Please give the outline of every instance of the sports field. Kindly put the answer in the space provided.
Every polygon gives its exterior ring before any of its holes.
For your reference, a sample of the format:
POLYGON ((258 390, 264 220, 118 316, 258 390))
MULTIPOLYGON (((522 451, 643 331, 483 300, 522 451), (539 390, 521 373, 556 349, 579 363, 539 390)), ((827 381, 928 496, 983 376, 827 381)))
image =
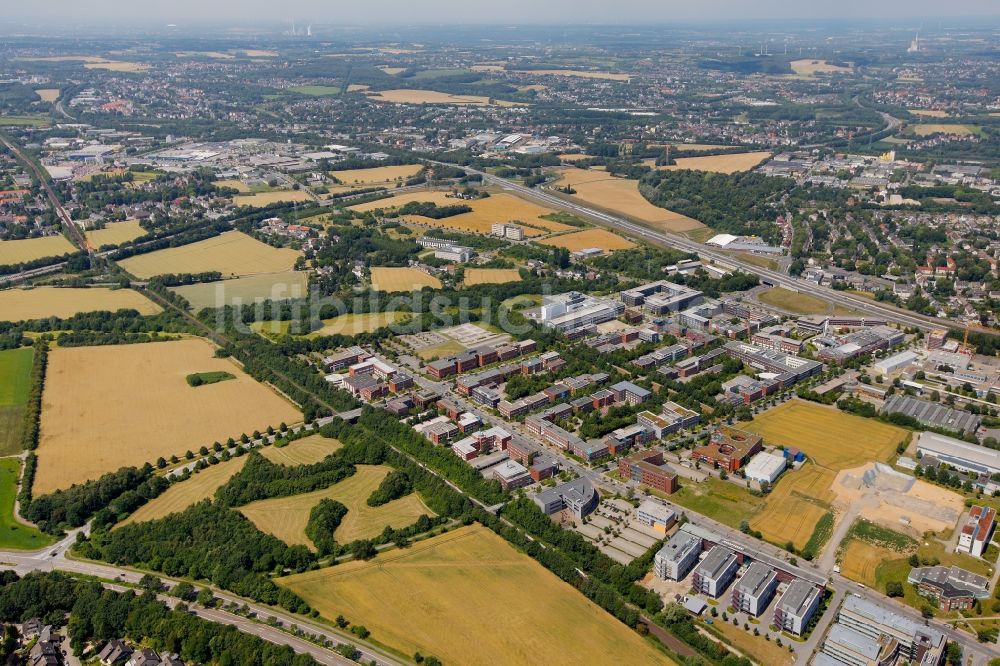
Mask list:
POLYGON ((160 307, 137 292, 130 289, 49 287, 38 287, 30 289, 12 289, 0 291, 0 316, 3 320, 16 321, 54 317, 67 318, 79 313, 97 311, 116 311, 122 309, 135 309, 144 315, 155 314, 161 311, 160 307))
POLYGON ((555 76, 559 76, 627 82, 632 78, 628 74, 583 70, 561 69, 543 69, 539 70, 514 70, 513 73, 555 76))
POLYGON ((765 539, 777 544, 792 542, 798 550, 804 548, 812 535, 819 520, 830 511, 830 504, 833 499, 831 485, 836 475, 831 470, 808 463, 796 471, 787 471, 777 482, 767 497, 765 507, 750 520, 751 528, 761 531, 765 539))
POLYGON ((274 391, 252 379, 229 359, 214 358, 214 347, 203 339, 191 338, 180 341, 114 346, 55 348, 50 355, 43 399, 37 473, 33 490, 37 496, 97 477, 123 466, 138 465, 232 437, 284 422, 291 424, 301 420, 300 412, 274 391), (193 388, 186 383, 189 374, 222 371, 235 375, 235 379, 193 388))
POLYGON ((49 103, 55 102, 58 99, 60 92, 59 88, 53 89, 36 89, 34 93, 38 94, 42 101, 49 103))
POLYGON ((956 124, 942 124, 929 123, 913 125, 910 129, 918 136, 925 136, 938 133, 949 134, 964 136, 981 133, 981 128, 972 125, 956 124))
POLYGON ((341 443, 335 439, 324 437, 318 434, 314 434, 295 440, 283 447, 271 446, 260 449, 265 458, 274 463, 289 466, 294 466, 312 464, 319 462, 342 447, 341 443))
POLYGON ((520 281, 521 279, 519 271, 514 269, 466 268, 464 272, 464 285, 491 284, 499 284, 520 281))
POLYGON ((331 620, 340 614, 370 630, 374 639, 407 654, 433 654, 447 664, 498 664, 497 655, 503 655, 502 663, 565 665, 672 664, 671 660, 570 586, 484 527, 474 524, 416 544, 404 550, 393 550, 367 562, 354 561, 277 580, 331 620))
POLYGON ((4 549, 25 550, 33 550, 42 548, 52 543, 54 538, 41 532, 37 528, 23 524, 15 518, 14 513, 15 500, 18 490, 18 481, 20 476, 21 462, 19 458, 0 458, 0 548, 4 549))
POLYGON ((242 469, 246 461, 244 456, 210 466, 194 474, 187 480, 175 483, 163 493, 138 509, 116 527, 163 518, 170 514, 182 512, 194 504, 204 499, 213 497, 216 490, 227 482, 242 469))
POLYGON ((233 197, 233 203, 238 206, 262 207, 277 203, 288 202, 297 202, 308 201, 313 198, 304 190, 290 190, 278 190, 248 194, 241 194, 233 197))
POLYGON ((30 378, 33 360, 33 349, 24 348, 0 351, 0 455, 9 455, 17 453, 22 449, 23 418, 30 391, 30 378))
POLYGON ((227 280, 174 287, 169 289, 186 299, 196 312, 203 308, 216 308, 239 302, 243 304, 253 303, 259 300, 284 300, 307 297, 308 289, 308 274, 304 272, 287 271, 276 273, 270 273, 227 280))
POLYGON ((62 255, 75 252, 76 248, 62 235, 27 239, 0 241, 0 265, 7 265, 23 263, 43 258, 62 255))
POLYGON ((329 175, 335 178, 345 185, 370 186, 395 184, 395 182, 416 176, 423 169, 422 165, 416 164, 412 165, 398 165, 365 169, 359 169, 327 172, 329 175))
POLYGON ((817 74, 850 73, 854 68, 829 63, 825 60, 807 59, 798 59, 789 63, 794 73, 801 75, 810 76, 817 74))
POLYGON ((292 249, 272 247, 238 231, 231 231, 209 239, 178 247, 170 248, 128 258, 119 263, 124 269, 140 278, 148 278, 158 275, 219 271, 225 276, 245 276, 286 271, 292 268, 300 253, 292 249))
POLYGON ((887 462, 895 451, 897 445, 905 439, 907 432, 900 428, 877 421, 848 414, 835 408, 795 399, 760 414, 750 422, 741 424, 737 427, 760 434, 767 444, 797 447, 818 465, 834 471, 858 466, 870 461, 887 462))
POLYGON ((605 251, 628 249, 636 246, 633 242, 623 237, 603 229, 589 229, 556 236, 536 241, 541 244, 565 248, 573 252, 593 248, 598 248, 605 251))
POLYGON ((492 224, 502 222, 520 222, 526 237, 540 236, 547 232, 566 231, 573 227, 542 217, 552 214, 553 210, 505 193, 498 193, 484 199, 472 200, 462 200, 447 196, 445 191, 426 191, 409 193, 350 207, 361 212, 383 209, 397 208, 411 202, 429 202, 441 207, 456 205, 464 205, 473 208, 470 212, 439 219, 416 215, 405 216, 407 221, 428 226, 490 235, 492 224))
POLYGON ((678 170, 695 170, 727 174, 746 171, 755 167, 765 160, 770 157, 771 153, 766 151, 756 152, 738 153, 697 157, 684 157, 675 159, 675 164, 667 166, 655 167, 655 160, 647 160, 648 165, 661 170, 673 171, 678 170))
POLYGON ((108 224, 104 229, 88 231, 85 234, 87 239, 95 249, 107 245, 118 245, 125 242, 131 241, 147 233, 140 225, 139 220, 128 220, 120 222, 108 224))
POLYGON ((393 468, 382 465, 358 465, 355 474, 325 489, 303 494, 257 501, 240 508, 240 512, 255 524, 261 531, 272 535, 291 545, 299 544, 314 548, 305 531, 311 510, 323 499, 333 499, 343 504, 348 510, 333 536, 338 543, 345 544, 360 539, 369 539, 381 533, 386 527, 401 528, 412 524, 422 515, 434 516, 415 492, 377 507, 369 507, 366 500, 393 468))
POLYGON ((781 287, 774 287, 761 292, 757 296, 759 302, 797 314, 822 314, 828 312, 831 304, 813 296, 799 292, 794 292, 781 287))
MULTIPOLYGON (((487 96, 463 95, 456 95, 429 90, 398 89, 367 93, 368 99, 378 102, 384 102, 402 104, 457 105, 470 106, 468 105, 483 106, 491 104, 491 99, 487 96)), ((514 102, 493 99, 492 104, 498 106, 516 106, 514 102)), ((390 73, 387 67, 383 71, 390 73)))
POLYGON ((614 177, 602 171, 567 168, 555 171, 560 177, 559 186, 571 186, 576 192, 573 197, 591 205, 627 216, 658 230, 670 232, 684 232, 705 227, 702 223, 692 218, 653 205, 640 194, 638 187, 638 181, 614 177))
POLYGON ((377 291, 394 292, 408 292, 427 287, 438 289, 442 287, 441 281, 417 268, 401 267, 371 267, 373 289, 377 291))

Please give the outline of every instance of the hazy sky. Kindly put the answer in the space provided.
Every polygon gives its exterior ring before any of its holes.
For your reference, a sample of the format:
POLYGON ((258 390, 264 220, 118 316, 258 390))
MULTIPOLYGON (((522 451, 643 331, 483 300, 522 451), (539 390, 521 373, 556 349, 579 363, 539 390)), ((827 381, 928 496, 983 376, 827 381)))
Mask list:
POLYGON ((44 0, 33 2, 11 2, 4 9, 5 16, 21 19, 62 21, 66 19, 87 18, 100 21, 152 19, 178 23, 190 23, 199 19, 231 19, 238 24, 297 19, 317 23, 489 23, 504 24, 605 22, 642 24, 653 22, 753 19, 797 19, 834 18, 854 20, 868 18, 899 18, 905 21, 918 17, 1000 16, 1000 0, 789 0, 492 0, 188 0, 155 0, 151 2, 129 2, 125 0, 44 0))

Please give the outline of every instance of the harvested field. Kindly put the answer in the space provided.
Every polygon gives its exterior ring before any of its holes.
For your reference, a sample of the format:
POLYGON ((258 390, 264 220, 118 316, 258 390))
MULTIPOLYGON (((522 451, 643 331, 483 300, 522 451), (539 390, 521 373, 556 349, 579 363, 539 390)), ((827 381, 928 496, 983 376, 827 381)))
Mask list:
MULTIPOLYGON (((308 338, 335 335, 339 334, 351 336, 373 331, 405 319, 409 317, 409 313, 392 311, 379 313, 347 314, 322 321, 323 327, 302 336, 308 338)), ((291 321, 264 321, 251 324, 251 328, 258 332, 270 336, 289 334, 291 321)))
POLYGON ((333 499, 343 504, 349 510, 334 534, 335 541, 344 544, 360 539, 369 539, 381 533, 385 527, 401 528, 413 524, 420 515, 434 515, 415 492, 378 507, 369 507, 366 500, 393 468, 382 465, 358 465, 355 474, 325 489, 298 495, 261 500, 238 509, 262 531, 272 535, 291 545, 298 544, 314 548, 305 531, 311 509, 323 499, 333 499))
POLYGON ((473 524, 419 543, 403 550, 393 550, 368 562, 356 561, 280 579, 276 582, 299 595, 329 620, 341 614, 370 629, 373 638, 405 654, 433 654, 447 664, 492 664, 501 653, 505 664, 568 666, 585 663, 597 666, 622 664, 623 654, 631 664, 672 664, 670 659, 567 584, 484 527, 473 524), (469 622, 470 615, 490 620, 486 622, 469 622))
POLYGON ((232 179, 224 180, 215 181, 214 184, 219 187, 223 187, 235 189, 242 193, 248 193, 252 190, 246 183, 240 180, 232 179))
POLYGON ((393 76, 400 74, 406 70, 406 68, 400 67, 383 66, 379 66, 378 69, 388 75, 393 76))
POLYGON ((308 201, 312 199, 309 193, 304 190, 279 190, 249 194, 243 194, 234 196, 233 201, 236 206, 262 207, 277 203, 308 201))
POLYGON ((795 399, 760 414, 752 422, 739 424, 740 428, 760 434, 768 445, 781 445, 799 448, 818 465, 835 471, 860 465, 873 460, 885 462, 894 454, 897 445, 907 437, 907 431, 881 422, 845 413, 835 408, 795 399))
POLYGON ((61 235, 19 240, 8 240, 0 241, 0 265, 8 265, 24 263, 48 257, 53 257, 75 252, 77 248, 61 235))
POLYGON ((876 584, 876 571, 883 562, 899 558, 900 553, 892 549, 875 545, 858 539, 851 539, 843 550, 840 561, 841 575, 849 579, 874 588, 876 584))
POLYGON ((946 118, 951 115, 947 112, 942 110, 924 109, 908 109, 910 114, 923 117, 938 118, 946 118))
POLYGON ((155 314, 161 311, 160 307, 139 293, 130 289, 47 287, 38 287, 29 289, 12 289, 0 291, 0 311, 4 320, 19 321, 52 317, 67 318, 79 313, 98 311, 116 311, 122 309, 134 309, 145 315, 155 314))
POLYGON ((692 170, 728 174, 745 171, 752 169, 770 157, 771 153, 766 151, 758 152, 736 153, 721 155, 715 155, 700 157, 682 157, 675 160, 676 164, 667 166, 655 167, 655 160, 647 160, 643 163, 661 170, 673 171, 678 170, 692 170))
POLYGON ((302 420, 300 412, 277 393, 252 379, 231 360, 213 357, 215 348, 205 340, 192 338, 180 341, 100 347, 55 348, 50 355, 43 400, 37 474, 33 488, 36 496, 95 478, 126 465, 139 465, 233 436, 283 422, 292 423, 302 420), (193 388, 185 380, 192 373, 228 371, 236 379, 193 388))
POLYGON ((162 494, 138 509, 115 527, 164 518, 170 514, 182 512, 199 501, 213 497, 217 489, 226 483, 242 469, 247 458, 244 456, 210 466, 192 475, 188 480, 175 483, 162 494))
POLYGON ((396 292, 408 292, 427 287, 438 289, 442 287, 441 281, 417 268, 399 267, 371 267, 373 289, 377 291, 396 292))
POLYGON ((118 245, 133 240, 148 233, 140 225, 139 220, 127 220, 121 222, 111 223, 102 229, 89 231, 85 233, 86 238, 95 249, 107 245, 118 245))
POLYGON ((529 74, 545 76, 558 76, 626 82, 630 80, 631 76, 627 74, 583 70, 561 69, 543 69, 541 70, 514 70, 513 73, 522 74, 529 74))
POLYGON ((119 263, 124 269, 140 278, 149 278, 157 275, 219 271, 225 276, 244 276, 278 272, 290 270, 300 255, 295 249, 274 248, 238 231, 232 231, 198 242, 178 247, 170 248, 128 258, 119 263))
POLYGON ((55 102, 58 98, 60 93, 60 89, 36 89, 34 93, 38 94, 42 101, 49 103, 55 102))
POLYGON ((567 153, 558 155, 559 159, 564 162, 575 162, 584 160, 592 158, 591 156, 583 153, 567 153))
POLYGON ((283 447, 271 446, 261 449, 262 455, 273 463, 288 466, 295 466, 313 464, 319 462, 342 447, 341 443, 336 439, 328 438, 318 434, 313 434, 293 441, 283 447))
POLYGON ((275 51, 271 50, 251 49, 246 49, 242 52, 247 56, 253 58, 263 58, 278 57, 279 53, 275 51))
POLYGON ((287 271, 289 272, 270 273, 227 280, 174 287, 169 290, 185 298, 196 312, 203 308, 216 308, 239 302, 245 304, 268 299, 277 301, 305 297, 308 291, 308 274, 304 272, 287 271))
POLYGON ((692 218, 653 205, 641 195, 638 189, 638 181, 615 177, 600 171, 566 168, 555 171, 560 177, 559 186, 570 185, 576 192, 572 197, 594 206, 630 217, 656 230, 679 233, 705 227, 702 223, 692 218))
POLYGON ((918 136, 926 136, 938 133, 965 136, 981 133, 981 128, 976 126, 960 124, 941 124, 929 123, 927 124, 919 124, 911 126, 912 132, 918 136))
POLYGON ((763 291, 757 294, 757 299, 762 303, 796 314, 824 314, 830 310, 830 304, 816 297, 799 292, 794 292, 781 287, 775 287, 763 291))
POLYGON ((825 60, 805 59, 790 61, 790 66, 795 74, 810 76, 818 74, 851 73, 854 68, 829 63, 825 60))
POLYGON ((150 65, 142 63, 119 61, 88 62, 83 65, 87 69, 99 69, 123 73, 141 73, 150 69, 150 65))
POLYGON ((369 90, 370 86, 362 84, 349 84, 346 92, 361 92, 369 90))
MULTIPOLYGON (((480 106, 491 105, 491 97, 486 96, 464 95, 456 95, 430 90, 395 89, 366 93, 371 101, 402 104, 459 105, 471 105, 480 106)), ((499 106, 514 106, 518 103, 493 99, 492 104, 499 106)), ((386 73, 390 73, 389 69, 383 69, 386 73)))
POLYGON ((519 271, 514 269, 465 268, 464 276, 464 285, 491 284, 499 284, 520 281, 521 279, 519 271))
POLYGON ((21 452, 22 446, 23 420, 31 386, 30 379, 33 361, 33 351, 30 347, 0 351, 0 455, 11 455, 21 452))
POLYGON ((474 72, 489 72, 498 73, 506 71, 504 64, 482 63, 484 64, 476 64, 471 66, 470 70, 474 72))
POLYGON ((767 497, 765 508, 750 521, 753 529, 761 531, 765 539, 777 544, 793 543, 797 549, 805 548, 818 522, 830 509, 830 504, 834 496, 831 487, 835 475, 833 471, 810 464, 797 471, 788 471, 779 479, 767 497))
POLYGON ((398 165, 365 169, 358 169, 327 172, 329 175, 335 178, 345 185, 355 185, 364 187, 380 185, 391 185, 419 174, 424 165, 414 164, 412 165, 398 165))
POLYGON ((472 208, 471 212, 438 219, 416 215, 405 216, 405 221, 421 225, 481 234, 490 234, 493 223, 519 223, 526 237, 540 236, 547 232, 568 231, 573 227, 542 217, 553 213, 553 210, 505 193, 494 194, 488 198, 475 200, 461 200, 450 197, 443 191, 425 191, 408 193, 351 207, 362 212, 383 209, 397 208, 411 202, 430 202, 442 207, 453 205, 466 205, 472 208))
POLYGON ((565 248, 573 252, 591 248, 598 248, 607 252, 631 248, 636 245, 627 239, 604 229, 588 229, 585 230, 551 237, 537 241, 541 244, 565 248))

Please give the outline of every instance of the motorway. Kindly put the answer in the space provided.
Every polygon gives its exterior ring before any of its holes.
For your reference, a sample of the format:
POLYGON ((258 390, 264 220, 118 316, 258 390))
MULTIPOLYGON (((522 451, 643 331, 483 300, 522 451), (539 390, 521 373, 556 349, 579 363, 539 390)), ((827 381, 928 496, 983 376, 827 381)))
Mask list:
MULTIPOLYGON (((949 320, 920 315, 868 299, 819 285, 811 281, 789 276, 777 271, 751 264, 682 236, 658 232, 623 217, 602 211, 538 188, 530 188, 503 178, 468 167, 462 167, 469 173, 480 175, 485 183, 493 184, 527 198, 555 208, 568 211, 603 225, 626 233, 651 243, 697 254, 723 266, 738 268, 745 272, 755 274, 772 285, 798 292, 806 292, 836 305, 924 330, 946 328, 954 324, 949 320)), ((444 163, 427 160, 435 164, 444 163)))

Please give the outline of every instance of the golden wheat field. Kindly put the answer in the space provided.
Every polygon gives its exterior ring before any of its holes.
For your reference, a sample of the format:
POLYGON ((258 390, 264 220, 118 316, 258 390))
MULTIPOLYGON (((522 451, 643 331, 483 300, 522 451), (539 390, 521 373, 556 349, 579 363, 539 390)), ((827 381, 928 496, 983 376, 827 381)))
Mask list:
POLYGON ((274 50, 252 49, 245 49, 241 52, 247 56, 253 58, 265 58, 276 57, 280 54, 274 50))
POLYGON ((790 62, 790 66, 795 74, 810 76, 817 74, 849 73, 853 71, 853 67, 846 67, 829 63, 825 60, 809 59, 799 59, 790 62))
POLYGON ((494 223, 518 222, 527 237, 539 236, 547 232, 566 231, 573 227, 558 222, 542 219, 542 216, 552 214, 553 210, 505 193, 499 193, 483 199, 463 200, 448 196, 447 192, 439 191, 408 192, 389 198, 357 205, 350 208, 361 212, 397 208, 411 202, 430 202, 442 207, 454 205, 466 205, 473 209, 469 212, 440 219, 416 215, 405 216, 406 221, 421 225, 489 235, 494 223))
POLYGON ((328 438, 318 434, 313 434, 294 441, 282 447, 271 446, 260 449, 265 458, 276 464, 291 466, 305 465, 317 463, 341 448, 342 444, 336 439, 328 438))
POLYGON ((926 123, 914 125, 911 128, 914 133, 919 136, 925 136, 939 133, 963 136, 971 135, 978 132, 978 128, 973 126, 958 124, 942 124, 926 123))
POLYGON ((422 165, 414 164, 412 165, 399 165, 362 169, 332 171, 328 173, 345 185, 366 186, 391 185, 398 181, 415 176, 423 169, 422 165))
POLYGON ((58 98, 61 90, 57 88, 55 89, 36 89, 34 93, 38 94, 42 101, 49 103, 55 102, 58 98))
POLYGON ((347 90, 348 93, 355 92, 361 92, 369 90, 370 86, 363 84, 349 84, 347 90))
POLYGON ((464 285, 491 284, 499 284, 521 281, 520 272, 516 269, 466 268, 464 272, 464 285))
POLYGON ((192 338, 179 341, 93 347, 57 348, 51 351, 43 396, 37 473, 33 488, 36 496, 95 478, 122 466, 139 465, 176 454, 284 422, 291 424, 301 420, 300 411, 271 389, 255 381, 229 359, 214 358, 215 347, 202 339, 192 338), (185 379, 190 374, 225 370, 236 378, 194 388, 185 379))
POLYGON ((80 313, 100 311, 117 311, 123 309, 133 309, 144 315, 152 315, 161 311, 160 307, 139 293, 130 289, 47 287, 37 287, 29 289, 12 289, 0 291, 0 320, 19 321, 52 317, 67 318, 80 313))
POLYGON ((604 229, 587 229, 585 230, 551 237, 537 241, 541 244, 565 248, 573 252, 593 248, 598 248, 605 251, 612 251, 632 248, 636 245, 627 239, 604 229))
POLYGON ((770 157, 771 153, 766 151, 739 153, 698 157, 684 157, 675 159, 675 164, 667 166, 655 167, 655 160, 645 160, 644 163, 657 169, 670 171, 681 170, 695 170, 718 173, 729 174, 745 171, 752 169, 770 157))
POLYGON ((292 249, 272 247, 238 231, 231 231, 209 239, 178 247, 170 248, 128 258, 119 262, 120 266, 137 277, 148 278, 158 275, 217 271, 226 276, 244 276, 287 271, 293 267, 300 253, 292 249))
MULTIPOLYGON (((487 105, 508 106, 516 106, 514 102, 492 99, 486 96, 466 95, 456 95, 429 90, 401 89, 393 89, 367 93, 368 99, 378 102, 384 102, 402 104, 455 105, 468 105, 483 106, 487 105)), ((391 73, 388 68, 382 70, 387 73, 391 73)))
POLYGON ((439 289, 443 286, 438 278, 432 276, 417 268, 401 267, 371 267, 372 288, 377 291, 392 292, 407 292, 419 290, 425 287, 439 289))
POLYGON ((0 265, 18 264, 33 261, 38 259, 76 252, 76 247, 62 235, 18 240, 8 240, 0 241, 0 265))
POLYGON ((870 461, 886 462, 893 454, 897 445, 905 439, 907 431, 891 425, 845 413, 836 408, 794 399, 755 417, 752 422, 742 423, 738 427, 761 435, 768 445, 795 447, 800 449, 818 465, 835 471, 856 467, 870 461))
POLYGON ((240 194, 233 197, 233 203, 237 206, 262 207, 277 203, 310 201, 312 199, 311 195, 304 190, 279 190, 249 194, 240 194))
POLYGON ((163 518, 171 514, 181 512, 200 501, 213 497, 217 489, 226 483, 242 469, 246 461, 246 456, 219 463, 201 470, 186 480, 175 483, 163 493, 138 509, 130 515, 116 527, 163 518))
POLYGON ((943 110, 923 109, 908 109, 909 113, 918 116, 934 118, 944 118, 949 117, 949 113, 943 110))
POLYGON ((829 511, 834 495, 831 487, 836 475, 832 470, 809 464, 796 471, 786 472, 777 482, 769 494, 764 507, 750 522, 753 529, 761 531, 765 539, 780 544, 791 542, 801 550, 807 543, 821 517, 829 511))
POLYGON ((545 76, 558 76, 626 82, 630 80, 631 76, 627 74, 583 70, 561 69, 542 69, 540 70, 514 70, 514 73, 523 74, 529 74, 545 76))
POLYGON ((503 655, 502 662, 513 666, 543 664, 557 666, 639 664, 674 664, 669 658, 566 583, 483 526, 472 525, 414 544, 406 549, 389 551, 370 561, 353 561, 276 580, 279 584, 298 594, 324 617, 331 620, 341 614, 372 631, 372 638, 405 654, 432 654, 447 664, 496 664, 498 655, 503 655))
POLYGON ((215 186, 229 188, 237 190, 242 193, 249 193, 251 190, 250 186, 241 180, 233 179, 222 180, 214 181, 215 186))
POLYGON ((98 69, 124 73, 140 73, 149 70, 151 65, 142 63, 104 60, 99 62, 88 62, 83 65, 87 69, 98 69))
POLYGON ((876 571, 881 563, 900 558, 900 552, 889 548, 877 546, 859 539, 851 539, 843 550, 840 561, 841 575, 849 579, 871 587, 876 586, 876 571))
POLYGON ((283 271, 225 280, 172 287, 171 291, 183 297, 191 304, 192 310, 196 312, 203 308, 218 308, 228 304, 247 304, 268 299, 278 301, 306 297, 308 293, 308 273, 299 271, 283 271))
POLYGON ((260 530, 272 535, 291 545, 303 545, 314 548, 305 531, 311 510, 323 499, 334 499, 349 509, 334 534, 334 539, 339 543, 350 543, 359 539, 368 539, 378 535, 387 527, 400 528, 412 525, 420 515, 434 516, 415 492, 378 507, 367 506, 367 499, 393 469, 383 465, 357 465, 355 474, 325 489, 298 495, 255 501, 238 509, 260 530))
POLYGON ((117 245, 134 240, 147 233, 140 225, 139 220, 127 220, 122 222, 110 223, 104 229, 85 231, 86 238, 95 249, 107 245, 117 245))
POLYGON ((576 192, 573 197, 594 206, 630 217, 655 229, 670 232, 683 232, 703 228, 703 224, 695 219, 653 205, 640 194, 638 187, 638 181, 610 176, 607 172, 572 168, 556 170, 560 177, 558 185, 570 185, 576 192))

